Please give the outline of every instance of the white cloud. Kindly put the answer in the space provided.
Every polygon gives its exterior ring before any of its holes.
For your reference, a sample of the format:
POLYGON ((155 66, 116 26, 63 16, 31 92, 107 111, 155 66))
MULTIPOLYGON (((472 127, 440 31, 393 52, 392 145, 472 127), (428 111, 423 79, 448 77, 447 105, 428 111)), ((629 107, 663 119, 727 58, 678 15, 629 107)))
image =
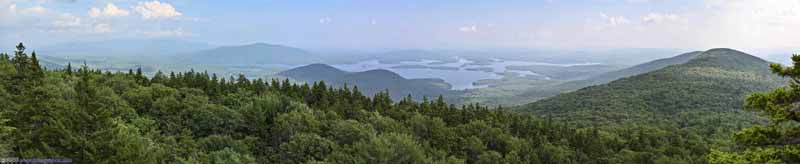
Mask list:
POLYGON ((15 13, 17 9, 17 8, 16 4, 10 4, 12 5, 8 5, 10 6, 8 7, 10 12, 15 13))
POLYGON ((678 15, 670 13, 659 13, 651 12, 642 17, 642 21, 649 23, 653 23, 672 22, 677 21, 681 18, 678 15))
POLYGON ((81 25, 81 19, 78 17, 68 13, 63 13, 59 15, 58 15, 56 19, 53 23, 56 27, 77 27, 81 25))
POLYGON ((159 2, 160 1, 151 1, 147 2, 141 2, 135 7, 135 11, 141 14, 143 19, 152 19, 173 18, 182 16, 182 13, 178 12, 171 4, 159 2))
POLYGON ((371 25, 376 25, 377 23, 378 22, 374 19, 373 18, 370 22, 371 25))
POLYGON ((175 29, 168 30, 148 31, 144 31, 140 33, 142 34, 149 37, 177 37, 192 36, 193 34, 187 31, 184 31, 183 28, 179 28, 175 29))
POLYGON ((730 0, 726 1, 716 0, 706 0, 706 6, 707 8, 703 14, 704 22, 708 22, 706 34, 711 46, 742 47, 764 48, 769 47, 797 47, 800 43, 800 31, 795 29, 800 29, 800 1, 792 0, 730 0))
MULTIPOLYGON (((44 7, 40 6, 33 6, 35 7, 28 8, 23 11, 26 12, 39 14, 42 14, 46 12, 47 11, 44 7)), ((15 7, 16 9, 16 6, 15 7)))
POLYGON ((475 25, 470 25, 472 26, 467 26, 459 27, 458 30, 462 32, 476 32, 478 31, 478 27, 475 25))
POLYGON ((110 25, 110 24, 101 23, 99 24, 95 24, 93 28, 93 32, 98 33, 108 33, 113 31, 110 25))
POLYGON ((628 19, 622 16, 610 16, 604 13, 601 13, 600 15, 606 25, 615 26, 627 24, 631 23, 632 22, 628 19))
POLYGON ((118 8, 118 7, 111 3, 108 3, 104 9, 94 8, 94 7, 90 9, 89 14, 90 17, 108 17, 123 16, 127 16, 129 15, 129 11, 122 9, 118 8))
POLYGON ((319 21, 320 24, 328 24, 332 22, 332 19, 329 17, 322 17, 324 18, 320 18, 319 21))

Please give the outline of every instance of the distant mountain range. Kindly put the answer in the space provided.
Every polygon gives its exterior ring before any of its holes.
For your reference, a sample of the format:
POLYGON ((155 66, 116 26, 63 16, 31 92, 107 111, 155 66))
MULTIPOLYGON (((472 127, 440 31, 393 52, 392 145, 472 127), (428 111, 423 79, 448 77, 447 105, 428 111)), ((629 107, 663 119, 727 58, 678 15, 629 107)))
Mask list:
POLYGON ((660 118, 671 119, 698 117, 706 113, 716 113, 717 117, 745 122, 755 117, 750 114, 742 113, 743 99, 746 95, 755 92, 764 91, 786 84, 783 79, 771 73, 768 66, 769 62, 742 52, 731 49, 713 49, 703 52, 692 52, 668 59, 654 61, 647 64, 616 72, 610 75, 619 76, 664 67, 653 71, 616 80, 609 83, 588 87, 542 100, 522 106, 517 109, 522 112, 535 113, 542 116, 554 115, 577 120, 589 120, 608 123, 660 118), (728 116, 723 113, 733 113, 728 116))
POLYGON ((457 92, 450 90, 451 86, 447 83, 440 79, 407 79, 391 71, 381 69, 358 72, 347 72, 325 64, 312 64, 288 70, 277 74, 278 76, 287 77, 297 81, 311 83, 320 81, 339 86, 345 85, 358 87, 360 91, 367 95, 373 95, 379 92, 388 90, 392 98, 399 99, 410 94, 420 99, 422 96, 433 97, 443 95, 447 96, 457 92))
POLYGON ((72 42, 48 46, 40 49, 39 53, 51 56, 135 56, 166 56, 192 52, 212 48, 215 46, 205 43, 179 40, 159 39, 149 39, 147 40, 118 40, 98 41, 72 42))
POLYGON ((321 61, 320 56, 298 48, 261 43, 257 43, 253 44, 236 46, 227 46, 204 50, 196 52, 185 54, 177 57, 180 62, 195 64, 209 64, 232 65, 272 64, 294 65, 315 63, 321 61))

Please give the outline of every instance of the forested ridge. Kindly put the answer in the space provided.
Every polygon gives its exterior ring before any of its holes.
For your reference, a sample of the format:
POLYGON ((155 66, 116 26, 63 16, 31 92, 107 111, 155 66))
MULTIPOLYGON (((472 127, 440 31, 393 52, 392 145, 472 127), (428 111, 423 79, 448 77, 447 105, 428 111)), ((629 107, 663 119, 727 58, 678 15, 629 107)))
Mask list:
MULTIPOLYGON (((759 58, 731 49, 713 49, 704 52, 685 63, 666 67, 655 71, 616 80, 610 83, 587 87, 574 92, 566 93, 547 99, 522 106, 517 110, 543 115, 555 115, 561 118, 576 120, 583 120, 594 123, 611 123, 648 120, 667 120, 671 122, 680 122, 689 123, 693 120, 715 121, 720 119, 726 123, 740 124, 758 120, 748 112, 743 111, 744 99, 750 93, 764 91, 784 85, 786 80, 772 74, 768 67, 770 63, 759 58), (710 116, 707 118, 691 118, 689 117, 710 116)), ((707 122, 699 125, 707 128, 707 122)))
POLYGON ((323 82, 308 84, 297 84, 284 80, 248 79, 244 76, 226 78, 203 72, 158 73, 152 77, 146 77, 140 70, 124 72, 105 72, 83 66, 76 68, 69 64, 65 69, 46 70, 39 65, 35 52, 28 55, 21 43, 13 55, 0 54, 0 148, 0 157, 41 158, 70 158, 76 163, 704 163, 712 147, 729 147, 728 136, 710 136, 715 128, 707 132, 646 124, 621 124, 614 126, 578 126, 566 120, 547 115, 539 116, 514 113, 501 107, 491 108, 478 104, 458 106, 448 104, 440 97, 418 101, 408 98, 395 102, 384 92, 371 96, 364 95, 355 87, 332 88, 323 82))
MULTIPOLYGON (((709 148, 718 151, 709 162, 728 163, 735 161, 742 163, 765 163, 779 157, 775 152, 750 159, 722 160, 726 158, 733 158, 732 155, 721 157, 719 152, 733 152, 741 150, 755 140, 763 142, 771 135, 777 135, 781 130, 773 130, 773 134, 766 135, 757 133, 750 138, 744 137, 731 139, 733 135, 744 136, 740 130, 754 126, 761 131, 764 125, 777 126, 766 123, 770 120, 753 112, 745 110, 748 106, 744 100, 748 95, 773 89, 785 90, 786 79, 776 75, 769 68, 770 63, 756 57, 731 49, 711 49, 700 54, 685 63, 670 66, 650 72, 617 80, 607 84, 592 86, 516 108, 521 112, 552 117, 565 120, 579 127, 588 127, 612 128, 633 125, 652 127, 665 133, 683 132, 698 136, 705 150, 709 148)), ((800 162, 794 158, 783 158, 779 161, 793 163, 800 162)), ((797 102, 796 100, 782 99, 782 103, 797 102)), ((757 151, 747 150, 751 153, 757 151)))

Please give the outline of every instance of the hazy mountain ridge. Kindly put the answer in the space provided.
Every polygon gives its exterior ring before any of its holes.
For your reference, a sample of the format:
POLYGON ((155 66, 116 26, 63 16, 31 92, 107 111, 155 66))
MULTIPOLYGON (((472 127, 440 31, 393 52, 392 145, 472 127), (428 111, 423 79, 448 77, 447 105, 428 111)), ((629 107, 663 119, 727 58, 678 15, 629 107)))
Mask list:
POLYGON ((70 42, 43 47, 41 52, 50 56, 134 56, 168 56, 197 51, 215 47, 208 43, 166 39, 154 39, 152 40, 116 40, 98 41, 70 42))
POLYGON ((424 96, 431 97, 442 95, 450 95, 458 92, 450 90, 451 86, 442 79, 433 79, 429 78, 421 79, 407 79, 392 71, 381 69, 371 70, 360 72, 347 72, 325 64, 312 64, 300 67, 281 72, 275 75, 290 78, 294 80, 310 83, 322 81, 328 84, 339 86, 345 85, 352 86, 356 86, 367 95, 373 95, 379 92, 388 90, 392 98, 399 99, 410 94, 416 98, 420 98, 424 96))
POLYGON ((231 65, 267 64, 281 64, 288 65, 307 64, 319 62, 321 58, 317 55, 302 49, 280 45, 276 45, 263 43, 255 43, 253 44, 234 46, 226 46, 209 49, 182 55, 178 57, 180 62, 195 64, 208 64, 231 65))
POLYGON ((572 117, 574 119, 604 119, 613 120, 640 119, 645 118, 654 113, 661 115, 672 115, 687 112, 740 112, 743 104, 742 99, 749 93, 763 91, 783 85, 785 81, 770 73, 768 66, 769 62, 742 52, 730 49, 712 49, 697 55, 685 63, 670 66, 650 72, 624 78, 600 85, 592 86, 539 101, 518 108, 519 111, 536 113, 542 115, 552 114, 572 117))

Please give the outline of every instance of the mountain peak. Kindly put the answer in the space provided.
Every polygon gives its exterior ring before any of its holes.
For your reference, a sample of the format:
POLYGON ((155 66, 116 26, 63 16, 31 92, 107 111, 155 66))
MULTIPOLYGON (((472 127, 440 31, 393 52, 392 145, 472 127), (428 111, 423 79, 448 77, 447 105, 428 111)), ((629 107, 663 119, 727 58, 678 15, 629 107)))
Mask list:
MULTIPOLYGON (((348 73, 348 72, 339 69, 329 65, 318 63, 303 66, 295 68, 279 73, 278 75, 290 77, 332 77, 341 76, 348 73)), ((298 79, 301 80, 307 80, 305 79, 298 79)))
POLYGON ((726 56, 737 55, 741 55, 752 56, 748 54, 734 49, 728 48, 714 48, 706 51, 704 51, 703 55, 700 56, 726 56))
POLYGON ((321 63, 312 63, 314 64, 305 65, 307 66, 303 66, 301 67, 308 68, 325 69, 340 70, 337 68, 333 67, 333 66, 321 63))
POLYGON ((717 67, 725 69, 741 69, 758 70, 768 67, 766 66, 770 63, 762 59, 740 51, 734 49, 726 48, 713 48, 715 49, 710 49, 704 52, 694 59, 685 64, 692 66, 706 66, 717 67))
POLYGON ((244 45, 242 46, 259 46, 274 47, 286 47, 288 46, 283 46, 274 44, 270 44, 262 42, 255 42, 255 43, 244 45))
POLYGON ((387 78, 396 79, 406 79, 394 72, 384 69, 373 69, 375 70, 370 70, 362 72, 357 73, 360 74, 371 76, 379 76, 387 78))
POLYGON ((706 51, 707 52, 712 52, 721 51, 736 52, 743 53, 743 52, 730 48, 713 48, 706 51))

